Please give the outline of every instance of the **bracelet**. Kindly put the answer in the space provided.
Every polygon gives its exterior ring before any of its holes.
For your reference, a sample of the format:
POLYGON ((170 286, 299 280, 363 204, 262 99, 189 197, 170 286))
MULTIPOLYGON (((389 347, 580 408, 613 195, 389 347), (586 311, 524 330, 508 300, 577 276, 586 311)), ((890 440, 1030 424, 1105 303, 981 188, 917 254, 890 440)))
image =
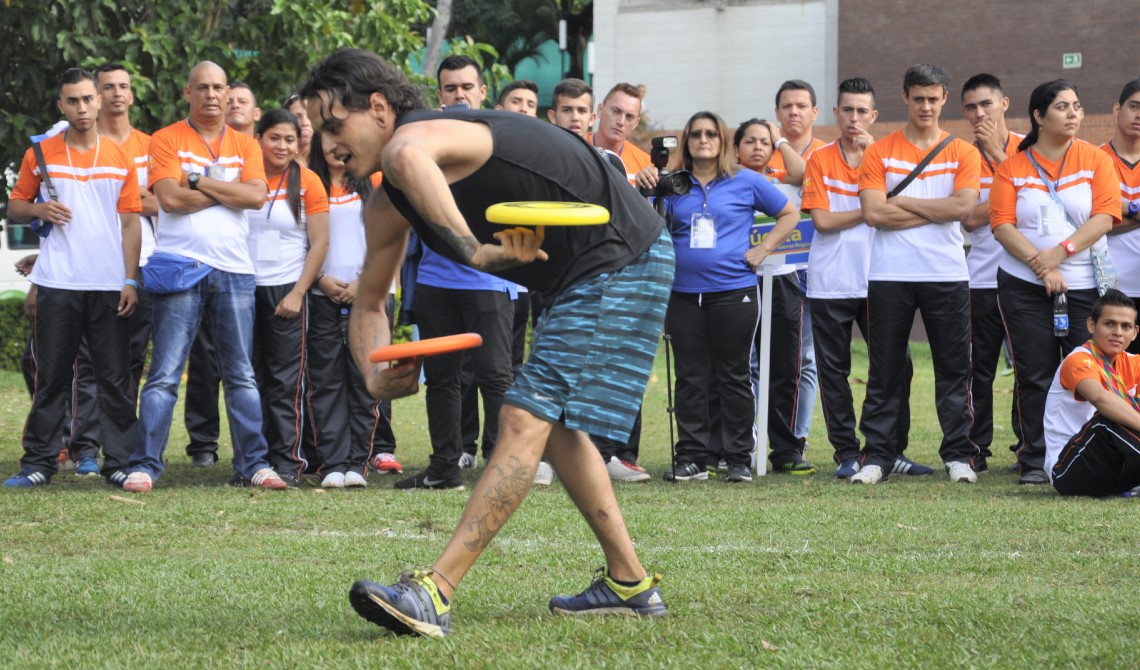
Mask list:
POLYGON ((137 290, 141 289, 141 285, 137 280, 130 278, 126 278, 124 281, 124 286, 132 286, 137 290))

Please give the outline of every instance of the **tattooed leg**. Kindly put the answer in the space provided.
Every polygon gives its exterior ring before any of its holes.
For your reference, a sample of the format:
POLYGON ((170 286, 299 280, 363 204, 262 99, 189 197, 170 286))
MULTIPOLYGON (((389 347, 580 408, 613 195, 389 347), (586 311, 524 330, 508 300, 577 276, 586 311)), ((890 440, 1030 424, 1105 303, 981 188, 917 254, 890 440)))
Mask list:
MULTIPOLYGON (((457 585, 478 557, 518 507, 528 492, 551 430, 551 424, 513 406, 503 405, 500 416, 500 428, 496 447, 484 473, 476 485, 452 537, 444 551, 432 567, 457 585)), ((450 597, 453 587, 436 582, 445 596, 450 597)))
POLYGON ((554 468, 572 500, 586 519, 603 549, 609 573, 613 578, 624 581, 636 581, 644 578, 646 573, 637 556, 616 499, 608 473, 599 453, 586 434, 557 425, 552 428, 545 457, 554 468))

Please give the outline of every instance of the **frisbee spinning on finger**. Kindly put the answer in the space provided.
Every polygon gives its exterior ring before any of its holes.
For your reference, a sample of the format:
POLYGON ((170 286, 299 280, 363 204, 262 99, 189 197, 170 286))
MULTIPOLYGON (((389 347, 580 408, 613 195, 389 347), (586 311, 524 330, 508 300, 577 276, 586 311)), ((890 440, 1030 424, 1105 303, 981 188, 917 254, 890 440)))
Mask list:
POLYGON ((608 223, 610 219, 609 211, 604 207, 595 204, 578 202, 538 201, 501 202, 487 208, 485 215, 488 222, 497 224, 517 226, 565 226, 598 225, 608 223))
POLYGON ((452 353, 482 346, 482 337, 476 333, 463 333, 461 334, 439 337, 391 345, 377 348, 370 353, 369 360, 374 363, 407 360, 428 356, 452 353))

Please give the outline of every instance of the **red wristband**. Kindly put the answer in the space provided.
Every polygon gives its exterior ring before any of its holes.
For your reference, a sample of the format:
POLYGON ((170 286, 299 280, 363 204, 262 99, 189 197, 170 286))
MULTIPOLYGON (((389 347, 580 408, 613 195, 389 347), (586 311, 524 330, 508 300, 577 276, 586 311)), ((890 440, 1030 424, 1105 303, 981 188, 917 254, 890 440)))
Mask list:
POLYGON ((1066 239, 1059 243, 1059 244, 1064 250, 1067 256, 1068 257, 1072 257, 1077 251, 1076 246, 1068 239, 1066 239))

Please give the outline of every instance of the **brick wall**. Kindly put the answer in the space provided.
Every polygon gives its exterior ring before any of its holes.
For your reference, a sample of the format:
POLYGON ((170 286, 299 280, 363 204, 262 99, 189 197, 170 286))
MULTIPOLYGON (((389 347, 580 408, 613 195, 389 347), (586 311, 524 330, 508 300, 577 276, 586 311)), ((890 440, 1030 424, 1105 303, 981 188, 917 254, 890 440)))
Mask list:
POLYGON ((1045 81, 1062 77, 1074 81, 1088 113, 1109 113, 1124 83, 1140 74, 1140 60, 1134 47, 1140 34, 1140 4, 1133 0, 932 0, 839 0, 838 80, 860 75, 869 79, 876 88, 881 121, 905 121, 905 109, 901 100, 901 81, 906 68, 915 63, 935 63, 947 69, 952 77, 951 100, 957 100, 963 82, 974 73, 989 72, 999 77, 1017 115, 1024 114, 1032 88, 1045 81), (1062 69, 1062 55, 1069 52, 1082 52, 1081 69, 1062 69))

